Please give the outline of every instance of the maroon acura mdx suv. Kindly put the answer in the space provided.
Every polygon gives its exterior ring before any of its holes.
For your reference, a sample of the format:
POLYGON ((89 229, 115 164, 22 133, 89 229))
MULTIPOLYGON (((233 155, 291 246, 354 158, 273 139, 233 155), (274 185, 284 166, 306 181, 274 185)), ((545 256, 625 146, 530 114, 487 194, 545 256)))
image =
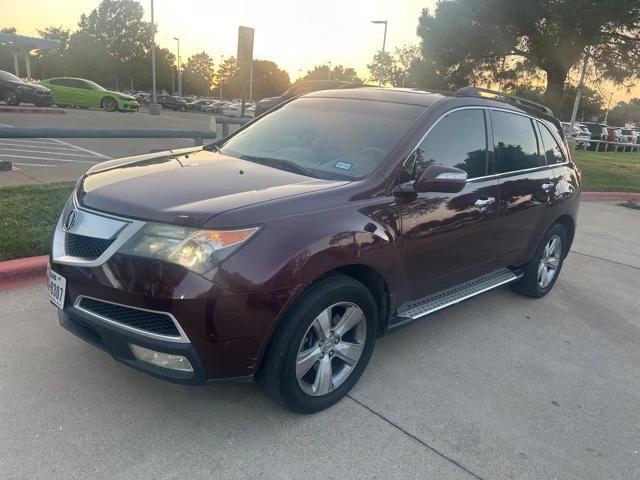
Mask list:
POLYGON ((257 380, 269 394, 298 412, 313 412, 328 407, 345 395, 363 373, 379 335, 480 293, 505 284, 530 297, 543 297, 554 285, 573 240, 579 203, 580 175, 567 150, 561 125, 548 108, 517 98, 469 87, 450 94, 397 89, 364 88, 318 92, 295 98, 262 115, 227 138, 210 145, 109 161, 95 166, 80 179, 57 224, 50 261, 49 290, 63 327, 129 365, 160 378, 187 384, 257 380))

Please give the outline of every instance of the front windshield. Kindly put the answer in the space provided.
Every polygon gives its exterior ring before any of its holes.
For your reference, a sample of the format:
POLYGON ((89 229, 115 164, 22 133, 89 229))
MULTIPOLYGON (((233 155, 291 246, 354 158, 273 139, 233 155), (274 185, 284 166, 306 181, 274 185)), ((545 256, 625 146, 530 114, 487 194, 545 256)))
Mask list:
POLYGON ((106 91, 106 89, 98 84, 92 81, 88 80, 84 80, 93 90, 106 91))
POLYGON ((367 176, 376 169, 403 137, 423 109, 419 106, 362 100, 323 98, 300 98, 267 115, 227 141, 220 148, 221 153, 262 163, 314 177, 328 179, 357 179, 367 176))

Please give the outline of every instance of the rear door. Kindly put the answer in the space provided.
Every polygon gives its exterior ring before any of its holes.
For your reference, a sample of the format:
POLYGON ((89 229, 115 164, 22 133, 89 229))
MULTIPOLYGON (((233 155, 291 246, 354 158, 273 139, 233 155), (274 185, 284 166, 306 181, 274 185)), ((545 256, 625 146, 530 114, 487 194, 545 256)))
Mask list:
POLYGON ((409 299, 415 299, 481 275, 491 271, 492 253, 498 208, 498 180, 491 176, 491 154, 488 140, 486 111, 481 108, 465 108, 449 112, 434 125, 409 158, 405 161, 399 182, 415 181, 429 165, 442 165, 460 168, 468 173, 468 182, 462 191, 457 193, 419 192, 401 204, 403 265, 407 282, 409 299))
POLYGON ((54 103, 59 104, 65 105, 70 103, 70 96, 69 94, 70 88, 68 84, 68 79, 61 78, 50 80, 51 89, 54 97, 54 103))
POLYGON ((492 126, 495 155, 495 173, 500 182, 500 200, 499 217, 495 247, 495 252, 502 265, 519 265, 526 262, 537 244, 536 240, 544 233, 545 224, 554 194, 555 180, 553 170, 546 162, 534 119, 526 115, 505 110, 491 109, 490 113, 492 126))

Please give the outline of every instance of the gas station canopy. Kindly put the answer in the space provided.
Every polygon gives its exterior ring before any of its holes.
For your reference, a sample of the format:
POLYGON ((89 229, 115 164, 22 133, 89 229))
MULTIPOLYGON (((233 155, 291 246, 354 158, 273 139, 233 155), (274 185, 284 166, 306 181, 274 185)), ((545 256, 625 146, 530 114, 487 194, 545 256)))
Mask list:
POLYGON ((58 44, 57 40, 38 38, 5 33, 0 33, 0 48, 10 50, 13 56, 15 73, 16 76, 20 76, 18 59, 18 55, 22 54, 24 56, 27 79, 31 80, 31 73, 29 51, 34 50, 49 49, 56 48, 58 44))

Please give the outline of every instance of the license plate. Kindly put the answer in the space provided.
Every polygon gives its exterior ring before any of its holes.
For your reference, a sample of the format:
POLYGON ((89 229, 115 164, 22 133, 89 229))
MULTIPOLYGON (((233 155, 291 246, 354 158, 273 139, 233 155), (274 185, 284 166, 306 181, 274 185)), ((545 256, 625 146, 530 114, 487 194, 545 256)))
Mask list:
POLYGON ((63 310, 64 306, 66 283, 66 279, 62 276, 53 271, 48 267, 47 272, 47 284, 49 292, 49 296, 50 302, 58 308, 63 310))

